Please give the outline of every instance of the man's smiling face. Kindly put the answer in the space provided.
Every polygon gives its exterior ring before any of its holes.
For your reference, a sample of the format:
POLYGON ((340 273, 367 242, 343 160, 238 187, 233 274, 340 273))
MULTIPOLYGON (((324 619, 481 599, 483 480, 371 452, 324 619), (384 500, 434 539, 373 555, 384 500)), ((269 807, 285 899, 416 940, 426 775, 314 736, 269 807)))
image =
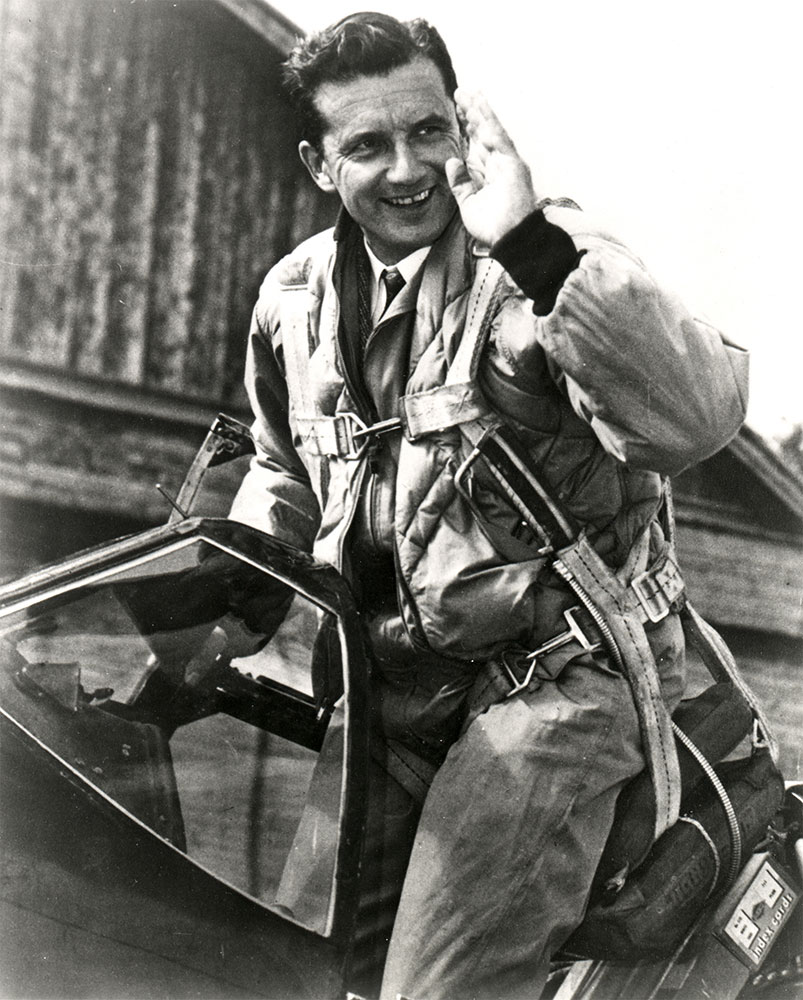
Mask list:
POLYGON ((427 246, 441 235, 456 208, 443 168, 448 158, 462 155, 460 133, 453 101, 446 92, 441 75, 430 59, 419 58, 382 76, 364 76, 349 82, 324 83, 318 90, 314 100, 325 124, 320 150, 303 141, 299 148, 303 160, 319 188, 339 194, 344 206, 363 231, 373 252, 386 264, 393 264, 417 249, 427 246))

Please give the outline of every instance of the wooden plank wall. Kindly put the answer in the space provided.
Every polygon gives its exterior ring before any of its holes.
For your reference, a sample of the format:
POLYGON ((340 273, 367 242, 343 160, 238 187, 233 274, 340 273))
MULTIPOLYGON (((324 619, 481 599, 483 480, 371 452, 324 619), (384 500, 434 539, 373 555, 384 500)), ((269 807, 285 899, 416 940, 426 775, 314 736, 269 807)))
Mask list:
POLYGON ((735 533, 719 533, 678 520, 678 551, 690 598, 703 616, 724 626, 761 630, 791 637, 803 638, 803 611, 800 600, 801 594, 800 577, 803 564, 803 548, 771 539, 749 537, 735 533))
POLYGON ((0 350, 0 363, 25 362, 237 409, 243 402, 241 383, 247 321, 262 275, 279 256, 306 235, 330 223, 333 210, 301 172, 289 110, 278 88, 278 53, 211 0, 130 3, 101 0, 0 0, 0 350))

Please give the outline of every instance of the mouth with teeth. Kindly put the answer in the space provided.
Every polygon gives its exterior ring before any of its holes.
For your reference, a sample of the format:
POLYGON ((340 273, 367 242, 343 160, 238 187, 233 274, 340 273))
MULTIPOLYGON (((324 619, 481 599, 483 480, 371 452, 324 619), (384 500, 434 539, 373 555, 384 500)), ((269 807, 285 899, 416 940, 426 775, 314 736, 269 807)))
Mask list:
POLYGON ((432 187, 416 194, 407 196, 391 197, 381 199, 386 203, 392 206, 404 208, 421 206, 425 204, 431 197, 435 187, 432 187))

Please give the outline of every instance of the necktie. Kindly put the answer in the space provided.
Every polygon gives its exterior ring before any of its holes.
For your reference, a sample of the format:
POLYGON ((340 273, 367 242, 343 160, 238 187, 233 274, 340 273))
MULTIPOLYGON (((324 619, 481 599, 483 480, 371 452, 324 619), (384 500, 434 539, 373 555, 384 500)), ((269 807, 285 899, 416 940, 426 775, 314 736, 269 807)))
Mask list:
POLYGON ((405 279, 395 267, 384 269, 380 278, 384 285, 386 292, 386 298, 383 315, 387 310, 393 300, 405 284, 405 279))

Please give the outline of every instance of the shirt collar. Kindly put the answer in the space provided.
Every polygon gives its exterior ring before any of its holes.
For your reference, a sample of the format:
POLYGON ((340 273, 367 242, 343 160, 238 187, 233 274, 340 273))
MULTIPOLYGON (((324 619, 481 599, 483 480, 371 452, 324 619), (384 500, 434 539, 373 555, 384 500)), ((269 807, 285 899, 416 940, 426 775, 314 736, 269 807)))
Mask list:
POLYGON ((427 246, 415 251, 393 265, 387 265, 380 261, 365 241, 365 247, 371 266, 375 287, 379 282, 383 271, 393 266, 398 271, 408 285, 423 264, 431 250, 431 246, 427 246))

